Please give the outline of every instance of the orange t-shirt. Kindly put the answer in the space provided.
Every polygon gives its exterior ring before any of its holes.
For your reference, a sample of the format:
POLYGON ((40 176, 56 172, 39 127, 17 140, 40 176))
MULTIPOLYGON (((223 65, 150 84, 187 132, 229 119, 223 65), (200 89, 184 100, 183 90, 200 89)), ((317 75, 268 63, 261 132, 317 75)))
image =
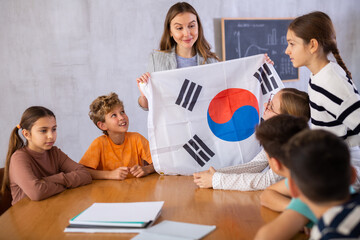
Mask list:
POLYGON ((142 160, 143 160, 150 164, 152 163, 150 151, 149 144, 148 140, 140 134, 135 132, 126 132, 125 135, 125 139, 123 144, 119 145, 114 144, 108 135, 103 135, 95 139, 91 144, 81 159, 79 163, 87 167, 98 170, 113 170, 119 167, 132 167, 136 165, 144 166, 142 160))

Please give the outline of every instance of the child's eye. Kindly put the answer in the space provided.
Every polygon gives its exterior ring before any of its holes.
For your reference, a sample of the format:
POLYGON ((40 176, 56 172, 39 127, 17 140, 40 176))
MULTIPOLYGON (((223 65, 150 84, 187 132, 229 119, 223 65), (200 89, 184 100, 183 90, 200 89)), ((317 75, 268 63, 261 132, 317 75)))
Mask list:
POLYGON ((52 131, 55 132, 57 131, 57 128, 53 128, 52 131))
POLYGON ((112 114, 111 117, 116 117, 116 114, 112 114))
POLYGON ((44 130, 40 130, 41 133, 46 133, 47 130, 43 129, 44 130))

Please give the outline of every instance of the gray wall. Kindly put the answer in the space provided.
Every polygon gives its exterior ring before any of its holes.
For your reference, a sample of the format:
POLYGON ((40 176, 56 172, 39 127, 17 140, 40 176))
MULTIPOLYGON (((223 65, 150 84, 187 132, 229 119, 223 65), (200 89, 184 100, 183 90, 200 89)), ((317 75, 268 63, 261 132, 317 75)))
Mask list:
MULTIPOLYGON (((94 138, 102 134, 88 118, 88 107, 92 100, 98 96, 114 91, 118 93, 124 104, 130 119, 130 131, 136 131, 147 136, 146 123, 148 114, 137 107, 138 92, 135 79, 145 71, 150 50, 157 48, 162 32, 163 22, 168 8, 177 1, 161 0, 7 0, 0 0, 0 89, 1 93, 0 124, 3 130, 0 139, 0 167, 4 167, 10 131, 19 123, 22 112, 31 105, 43 105, 53 110, 57 117, 58 133, 57 145, 74 160, 78 161, 94 138)), ((270 1, 254 0, 194 0, 189 2, 197 9, 203 24, 206 37, 218 55, 222 57, 220 18, 225 17, 259 17, 263 18, 294 17, 315 10, 324 11, 330 15, 335 25, 340 53, 351 72, 358 88, 360 88, 360 70, 356 67, 359 63, 360 35, 360 8, 357 0, 340 1, 336 0, 274 0, 270 1)), ((305 91, 309 74, 308 70, 300 69, 300 81, 285 84, 305 91)))

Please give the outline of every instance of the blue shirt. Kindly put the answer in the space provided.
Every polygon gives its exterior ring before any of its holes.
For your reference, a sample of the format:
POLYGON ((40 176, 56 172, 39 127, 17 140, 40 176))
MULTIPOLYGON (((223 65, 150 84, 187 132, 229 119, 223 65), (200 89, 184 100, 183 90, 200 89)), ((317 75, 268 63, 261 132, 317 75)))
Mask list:
MULTIPOLYGON (((307 227, 311 228, 312 226, 318 222, 318 220, 316 217, 307 205, 302 201, 298 198, 292 198, 289 204, 286 209, 290 209, 295 211, 306 217, 310 221, 307 225, 307 227)), ((353 187, 351 185, 349 191, 352 195, 352 193, 355 193, 355 191, 353 187)), ((285 184, 287 188, 289 188, 288 184, 288 180, 286 177, 285 182, 285 184)))
POLYGON ((197 55, 194 56, 190 58, 184 58, 176 54, 177 68, 181 68, 195 66, 199 65, 197 63, 197 55))
MULTIPOLYGON (((298 198, 292 198, 289 204, 286 209, 290 209, 295 211, 306 217, 310 221, 307 225, 307 227, 311 228, 313 225, 317 223, 317 218, 306 204, 298 198)), ((285 184, 287 188, 289 188, 288 184, 288 180, 286 177, 285 182, 285 184)))

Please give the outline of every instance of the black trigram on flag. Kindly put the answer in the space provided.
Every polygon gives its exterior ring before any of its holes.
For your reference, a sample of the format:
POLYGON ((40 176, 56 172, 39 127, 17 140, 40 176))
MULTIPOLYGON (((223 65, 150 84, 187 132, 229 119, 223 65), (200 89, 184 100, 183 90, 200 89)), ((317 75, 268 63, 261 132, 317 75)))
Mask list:
POLYGON ((212 158, 215 154, 215 153, 211 151, 203 141, 196 135, 194 135, 193 139, 191 139, 183 146, 186 151, 191 155, 198 164, 202 167, 205 165, 204 161, 208 162, 210 159, 211 156, 212 158))
POLYGON ((175 103, 180 106, 180 105, 184 108, 190 110, 188 111, 192 111, 198 98, 202 88, 202 86, 198 85, 193 82, 191 82, 189 88, 188 86, 190 81, 187 79, 185 79, 181 88, 177 99, 175 103), (196 86, 196 90, 195 88, 196 86))
POLYGON ((270 92, 274 89, 277 89, 278 87, 278 86, 275 79, 272 75, 272 73, 268 66, 265 64, 263 64, 258 70, 258 71, 254 73, 254 77, 255 77, 259 80, 262 92, 263 96, 264 95, 268 92, 270 92))

